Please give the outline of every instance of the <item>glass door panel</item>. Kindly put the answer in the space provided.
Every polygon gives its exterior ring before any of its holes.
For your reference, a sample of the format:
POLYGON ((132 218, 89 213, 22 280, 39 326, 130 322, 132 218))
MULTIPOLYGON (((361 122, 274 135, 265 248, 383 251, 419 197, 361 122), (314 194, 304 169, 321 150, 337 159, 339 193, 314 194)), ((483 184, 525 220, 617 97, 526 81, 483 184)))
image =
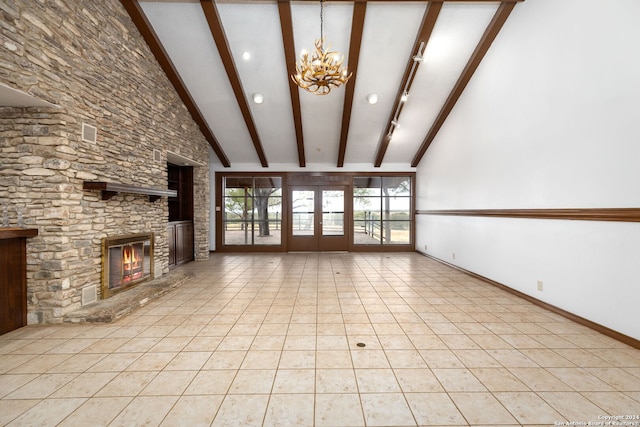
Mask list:
POLYGON ((345 215, 344 209, 345 205, 344 200, 344 190, 322 190, 322 236, 344 236, 345 232, 345 223, 344 219, 345 215))
POLYGON ((292 190, 292 236, 313 236, 315 228, 314 220, 315 218, 315 191, 311 190, 292 190))

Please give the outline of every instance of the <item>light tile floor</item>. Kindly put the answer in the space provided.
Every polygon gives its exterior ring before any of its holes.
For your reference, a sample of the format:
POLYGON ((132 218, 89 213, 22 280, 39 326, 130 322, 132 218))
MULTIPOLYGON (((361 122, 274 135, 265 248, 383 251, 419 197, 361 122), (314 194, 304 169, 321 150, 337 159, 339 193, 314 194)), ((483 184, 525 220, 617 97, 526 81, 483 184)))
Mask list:
MULTIPOLYGON (((563 422, 602 422, 605 415, 640 416, 640 352, 448 267, 414 253, 393 254, 214 254, 208 261, 188 264, 182 268, 194 271, 195 279, 114 324, 29 326, 0 337, 0 425, 19 426, 252 426, 277 426, 552 425, 563 422)), ((626 425, 640 425, 640 420, 629 419, 626 425)))

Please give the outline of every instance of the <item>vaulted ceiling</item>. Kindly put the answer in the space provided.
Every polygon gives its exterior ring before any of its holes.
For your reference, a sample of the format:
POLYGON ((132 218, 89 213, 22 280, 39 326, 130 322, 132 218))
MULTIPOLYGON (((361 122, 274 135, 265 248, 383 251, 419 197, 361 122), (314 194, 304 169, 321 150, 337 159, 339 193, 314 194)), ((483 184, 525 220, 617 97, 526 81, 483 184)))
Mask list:
POLYGON ((417 166, 514 7, 520 0, 491 1, 487 0, 412 1, 328 0, 323 3, 324 34, 332 49, 343 54, 346 66, 353 75, 347 84, 324 96, 315 95, 298 88, 290 78, 300 51, 312 48, 314 40, 320 37, 320 2, 287 0, 256 1, 240 0, 121 0, 131 17, 212 147, 221 166, 253 165, 257 168, 278 165, 308 166, 312 164, 342 167, 349 164, 374 166, 389 165, 417 166), (378 101, 374 105, 368 102, 369 94, 377 94, 378 101), (263 103, 254 102, 255 93, 263 96, 263 103))

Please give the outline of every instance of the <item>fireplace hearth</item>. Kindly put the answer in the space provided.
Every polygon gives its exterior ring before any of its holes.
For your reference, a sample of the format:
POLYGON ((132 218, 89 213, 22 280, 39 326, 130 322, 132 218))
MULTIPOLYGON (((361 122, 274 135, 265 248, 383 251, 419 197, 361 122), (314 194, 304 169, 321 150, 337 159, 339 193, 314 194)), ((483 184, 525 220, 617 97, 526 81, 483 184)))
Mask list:
POLYGON ((140 233, 135 234, 103 238, 102 252, 102 280, 101 295, 103 299, 125 290, 152 277, 153 273, 153 233, 140 233))

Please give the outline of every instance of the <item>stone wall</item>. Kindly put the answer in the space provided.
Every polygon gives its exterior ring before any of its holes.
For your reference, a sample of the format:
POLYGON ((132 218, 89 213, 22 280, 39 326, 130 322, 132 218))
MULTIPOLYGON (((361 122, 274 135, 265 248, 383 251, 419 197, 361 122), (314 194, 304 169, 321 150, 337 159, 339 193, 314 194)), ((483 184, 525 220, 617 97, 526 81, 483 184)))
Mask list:
MULTIPOLYGON (((144 195, 119 194, 103 202, 99 192, 82 191, 83 180, 97 180, 160 188, 167 188, 166 150, 207 165, 209 146, 119 1, 115 0, 9 0, 0 3, 0 82, 57 105, 60 108, 0 108, 0 205, 8 203, 11 225, 17 225, 17 210, 24 210, 24 227, 39 229, 39 236, 28 241, 28 323, 61 321, 64 314, 80 307, 82 287, 101 285, 101 239, 106 236, 152 231, 155 237, 156 276, 168 272, 167 216, 168 212, 166 197, 151 203, 144 195), (94 144, 81 139, 82 122, 97 127, 97 140, 94 144), (161 151, 161 162, 154 161, 153 149, 161 151)), ((194 215, 196 260, 207 259, 209 252, 209 174, 207 166, 194 169, 194 215)))

